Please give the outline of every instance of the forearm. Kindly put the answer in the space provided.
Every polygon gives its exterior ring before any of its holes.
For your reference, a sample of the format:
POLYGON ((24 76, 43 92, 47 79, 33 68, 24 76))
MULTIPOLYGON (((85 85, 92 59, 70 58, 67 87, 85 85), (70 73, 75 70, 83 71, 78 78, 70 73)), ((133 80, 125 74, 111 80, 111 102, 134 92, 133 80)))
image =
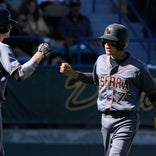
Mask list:
POLYGON ((16 80, 24 80, 28 78, 28 77, 32 75, 32 74, 35 70, 37 68, 38 64, 34 58, 31 59, 22 65, 20 66, 22 67, 20 67, 13 72, 12 75, 16 80))
POLYGON ((62 63, 60 67, 60 72, 67 76, 72 78, 75 79, 76 79, 88 84, 94 84, 93 77, 92 78, 92 73, 87 72, 89 73, 82 72, 75 70, 73 70, 71 66, 67 63, 65 62, 66 63, 62 63))
POLYGON ((77 79, 85 83, 90 84, 94 84, 93 77, 92 78, 92 73, 79 72, 78 70, 77 74, 78 73, 77 79))
POLYGON ((44 57, 45 58, 51 51, 51 47, 46 43, 41 43, 38 47, 37 52, 33 55, 31 59, 22 65, 21 65, 12 72, 11 75, 13 77, 17 80, 24 80, 28 78, 28 77, 32 75, 32 74, 36 69, 38 65, 44 57))
POLYGON ((32 60, 33 58, 39 65, 40 62, 44 57, 42 53, 41 52, 37 52, 32 56, 32 60))
POLYGON ((66 75, 74 79, 76 79, 85 83, 90 84, 94 84, 93 77, 92 79, 92 74, 91 73, 87 73, 74 70, 69 74, 67 73, 66 75))

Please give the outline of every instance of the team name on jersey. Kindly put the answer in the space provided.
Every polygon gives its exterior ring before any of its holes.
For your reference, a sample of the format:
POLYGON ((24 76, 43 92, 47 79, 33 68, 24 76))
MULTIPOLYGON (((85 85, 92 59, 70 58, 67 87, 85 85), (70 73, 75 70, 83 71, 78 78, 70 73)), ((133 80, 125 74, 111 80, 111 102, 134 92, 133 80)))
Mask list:
POLYGON ((126 90, 128 90, 128 85, 127 80, 120 77, 107 75, 106 76, 102 75, 100 76, 99 77, 99 88, 102 88, 104 86, 109 87, 118 88, 126 90))

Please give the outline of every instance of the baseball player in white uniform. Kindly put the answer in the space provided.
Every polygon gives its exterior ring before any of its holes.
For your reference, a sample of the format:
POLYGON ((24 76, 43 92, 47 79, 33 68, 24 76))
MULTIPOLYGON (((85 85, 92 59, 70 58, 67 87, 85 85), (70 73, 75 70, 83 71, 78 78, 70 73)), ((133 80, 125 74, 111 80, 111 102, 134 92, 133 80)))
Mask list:
MULTIPOLYGON (((14 78, 14 79, 18 81, 27 79, 35 70, 42 59, 46 57, 51 51, 51 50, 50 46, 46 43, 42 43, 38 46, 38 50, 37 51, 28 62, 27 62, 22 65, 21 65, 15 57, 12 50, 9 46, 9 45, 3 43, 3 41, 4 39, 9 37, 10 36, 10 32, 13 26, 16 22, 15 20, 11 19, 11 17, 10 12, 6 9, 0 8, 0 105, 2 101, 6 99, 6 87, 9 75, 10 76, 14 78)), ((4 152, 2 140, 2 126, 1 109, 0 111, 0 156, 4 156, 5 155, 4 152)))
POLYGON ((105 30, 103 35, 100 37, 106 54, 103 54, 98 57, 93 68, 93 73, 86 73, 74 70, 68 63, 62 63, 60 67, 60 72, 68 76, 86 83, 91 84, 97 85, 99 89, 97 101, 97 106, 102 115, 101 120, 102 125, 101 130, 103 136, 104 150, 105 156, 128 156, 133 140, 139 127, 139 101, 140 95, 142 91, 146 93, 150 101, 153 105, 156 111, 156 83, 145 64, 133 56, 125 50, 127 48, 129 39, 129 32, 125 26, 117 23, 114 23, 107 26, 105 30))

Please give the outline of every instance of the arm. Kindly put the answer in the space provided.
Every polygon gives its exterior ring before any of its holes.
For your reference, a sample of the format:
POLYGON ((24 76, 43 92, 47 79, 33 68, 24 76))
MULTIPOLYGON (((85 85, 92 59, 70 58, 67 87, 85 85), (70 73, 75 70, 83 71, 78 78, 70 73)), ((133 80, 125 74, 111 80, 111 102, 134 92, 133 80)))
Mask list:
POLYGON ((28 77, 32 75, 32 74, 35 70, 42 59, 46 57, 51 51, 51 50, 50 46, 46 43, 43 43, 39 45, 37 52, 33 55, 31 59, 11 72, 11 74, 10 75, 17 80, 24 80, 28 78, 28 77))
POLYGON ((72 68, 68 63, 62 63, 60 67, 60 72, 67 76, 72 78, 75 79, 76 79, 88 84, 94 84, 93 77, 92 78, 92 73, 87 73, 74 70, 72 68))

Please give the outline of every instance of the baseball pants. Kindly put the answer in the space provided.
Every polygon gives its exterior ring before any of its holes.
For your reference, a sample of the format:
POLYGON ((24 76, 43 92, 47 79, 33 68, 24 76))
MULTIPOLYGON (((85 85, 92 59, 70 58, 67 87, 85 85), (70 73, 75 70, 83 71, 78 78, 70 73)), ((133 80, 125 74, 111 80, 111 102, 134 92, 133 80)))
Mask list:
POLYGON ((102 114, 101 120, 102 124, 102 126, 101 130, 103 138, 104 150, 105 156, 128 156, 129 152, 131 148, 132 142, 137 131, 139 127, 139 124, 140 122, 138 113, 131 113, 133 114, 128 114, 123 116, 123 114, 119 115, 108 115, 102 114))

